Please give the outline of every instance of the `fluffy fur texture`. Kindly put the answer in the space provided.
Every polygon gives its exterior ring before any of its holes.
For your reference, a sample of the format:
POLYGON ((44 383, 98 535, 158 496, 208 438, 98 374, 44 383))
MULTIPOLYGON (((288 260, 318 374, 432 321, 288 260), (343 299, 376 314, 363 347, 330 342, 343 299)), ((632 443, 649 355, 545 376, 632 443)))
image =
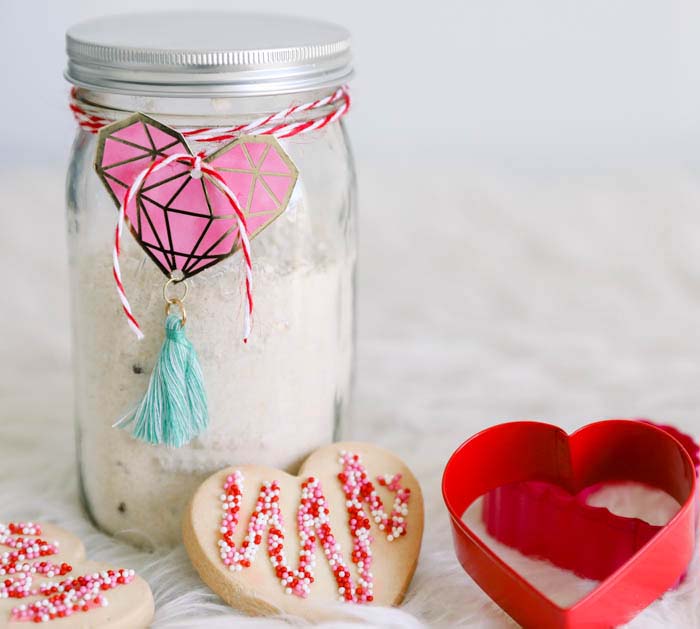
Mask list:
MULTIPOLYGON (((662 170, 538 175, 499 171, 490 174, 462 169, 423 179, 412 168, 390 174, 377 167, 361 171, 362 203, 359 352, 356 403, 346 436, 375 441, 396 451, 413 467, 425 490, 427 525, 421 561, 405 604, 399 609, 357 608, 357 616, 373 626, 433 626, 508 627, 514 624, 472 583, 455 561, 440 491, 440 471, 453 448, 479 428, 505 419, 536 418, 574 428, 593 418, 642 415, 664 420, 700 436, 700 288, 700 180, 688 173, 662 170), (420 182, 411 190, 406 181, 420 182)), ((73 443, 62 181, 59 175, 47 172, 40 187, 25 172, 0 175, 4 209, 0 243, 4 300, 0 312, 3 358, 0 368, 0 518, 50 520, 83 537, 92 558, 137 569, 151 583, 157 603, 156 628, 285 627, 289 620, 239 618, 200 582, 182 549, 142 553, 93 529, 80 508, 73 443)), ((638 616, 630 626, 649 628, 700 626, 700 578, 695 564, 686 582, 638 616)), ((569 602, 592 585, 561 571, 499 549, 555 599, 569 602)), ((614 490, 596 499, 621 511, 663 520, 671 507, 667 499, 647 492, 614 490)))

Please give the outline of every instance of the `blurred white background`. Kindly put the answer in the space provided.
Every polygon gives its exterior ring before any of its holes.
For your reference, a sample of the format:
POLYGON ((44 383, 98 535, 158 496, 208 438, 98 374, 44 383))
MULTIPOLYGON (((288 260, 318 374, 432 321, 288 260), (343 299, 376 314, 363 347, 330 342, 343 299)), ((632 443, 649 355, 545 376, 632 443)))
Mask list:
POLYGON ((380 154, 403 160, 417 151, 428 151, 437 162, 459 152, 516 165, 559 164, 564 156, 582 165, 642 159, 696 159, 700 112, 700 4, 691 0, 541 0, 535 3, 515 0, 390 1, 268 0, 111 0, 2 0, 0 51, 3 61, 4 96, 0 104, 1 161, 60 160, 66 156, 74 126, 65 108, 66 86, 62 79, 64 30, 73 22, 104 14, 155 9, 210 8, 286 12, 326 19, 346 25, 353 34, 356 54, 355 107, 351 125, 359 158, 380 154))

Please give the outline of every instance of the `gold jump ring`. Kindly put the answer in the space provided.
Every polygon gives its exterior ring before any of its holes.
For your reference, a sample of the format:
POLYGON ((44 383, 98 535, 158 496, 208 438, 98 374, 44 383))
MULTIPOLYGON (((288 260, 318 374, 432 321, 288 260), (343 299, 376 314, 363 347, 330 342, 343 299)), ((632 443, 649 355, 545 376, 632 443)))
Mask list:
POLYGON ((177 280, 173 278, 169 278, 166 282, 163 287, 163 297, 166 303, 175 303, 174 299, 175 300, 180 302, 180 303, 184 302, 187 296, 189 288, 187 282, 184 280, 177 280), (184 286, 184 290, 183 294, 179 297, 176 296, 172 297, 168 297, 168 288, 174 284, 181 284, 184 286))
POLYGON ((183 304, 181 299, 175 297, 166 301, 165 307, 165 311, 166 317, 169 315, 171 306, 176 306, 179 308, 181 315, 180 323, 183 328, 187 321, 187 317, 186 310, 183 304))

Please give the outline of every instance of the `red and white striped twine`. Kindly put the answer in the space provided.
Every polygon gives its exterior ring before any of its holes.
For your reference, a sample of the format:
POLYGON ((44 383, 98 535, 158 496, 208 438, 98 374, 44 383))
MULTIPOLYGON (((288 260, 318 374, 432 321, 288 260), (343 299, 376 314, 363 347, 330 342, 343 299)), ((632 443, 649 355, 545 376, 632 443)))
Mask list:
MULTIPOLYGON (((181 134, 198 142, 218 142, 235 139, 241 135, 249 134, 254 131, 256 135, 272 135, 279 139, 288 138, 303 133, 318 130, 339 119, 347 113, 351 104, 348 86, 343 86, 327 97, 306 103, 292 106, 276 113, 261 117, 248 123, 229 127, 209 127, 180 129, 181 134), (283 122, 291 116, 333 106, 332 111, 319 117, 297 122, 283 122)), ((77 90, 73 87, 71 94, 70 108, 78 125, 90 133, 96 134, 100 129, 115 121, 87 112, 77 97, 77 90)))
MULTIPOLYGON (((344 116, 350 108, 350 98, 347 86, 343 86, 327 97, 303 104, 292 106, 276 113, 261 117, 248 123, 225 128, 217 127, 193 128, 180 130, 183 136, 199 142, 215 143, 234 139, 244 134, 269 135, 282 139, 320 129, 344 116), (320 117, 296 122, 284 122, 289 116, 331 106, 334 110, 320 117)), ((193 155, 178 153, 156 161, 139 173, 127 191, 119 209, 113 249, 113 273, 120 301, 130 327, 139 339, 143 338, 143 333, 131 309, 122 281, 119 260, 122 232, 124 227, 126 208, 138 193, 147 177, 175 161, 192 165, 193 172, 206 173, 225 195, 235 212, 240 236, 245 267, 246 305, 243 341, 247 342, 250 333, 253 308, 252 285, 253 281, 249 239, 245 215, 235 195, 226 184, 221 176, 213 167, 202 160, 203 154, 193 155)), ((79 126, 89 132, 95 134, 113 121, 87 112, 79 103, 76 88, 72 88, 70 108, 79 126)))

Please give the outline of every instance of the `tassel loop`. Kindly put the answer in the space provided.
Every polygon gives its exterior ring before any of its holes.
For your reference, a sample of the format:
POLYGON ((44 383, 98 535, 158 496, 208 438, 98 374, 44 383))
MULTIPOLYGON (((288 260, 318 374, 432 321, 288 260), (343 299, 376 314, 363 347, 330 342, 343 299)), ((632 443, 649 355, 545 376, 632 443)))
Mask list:
MULTIPOLYGON (((171 298, 165 305, 165 311, 166 317, 169 317, 171 307, 176 305, 179 309, 181 314, 180 319, 180 327, 183 328, 185 327, 187 320, 187 316, 185 308, 183 303, 181 299, 175 298, 171 298)), ((166 323, 166 334, 167 332, 167 321, 166 323)))

